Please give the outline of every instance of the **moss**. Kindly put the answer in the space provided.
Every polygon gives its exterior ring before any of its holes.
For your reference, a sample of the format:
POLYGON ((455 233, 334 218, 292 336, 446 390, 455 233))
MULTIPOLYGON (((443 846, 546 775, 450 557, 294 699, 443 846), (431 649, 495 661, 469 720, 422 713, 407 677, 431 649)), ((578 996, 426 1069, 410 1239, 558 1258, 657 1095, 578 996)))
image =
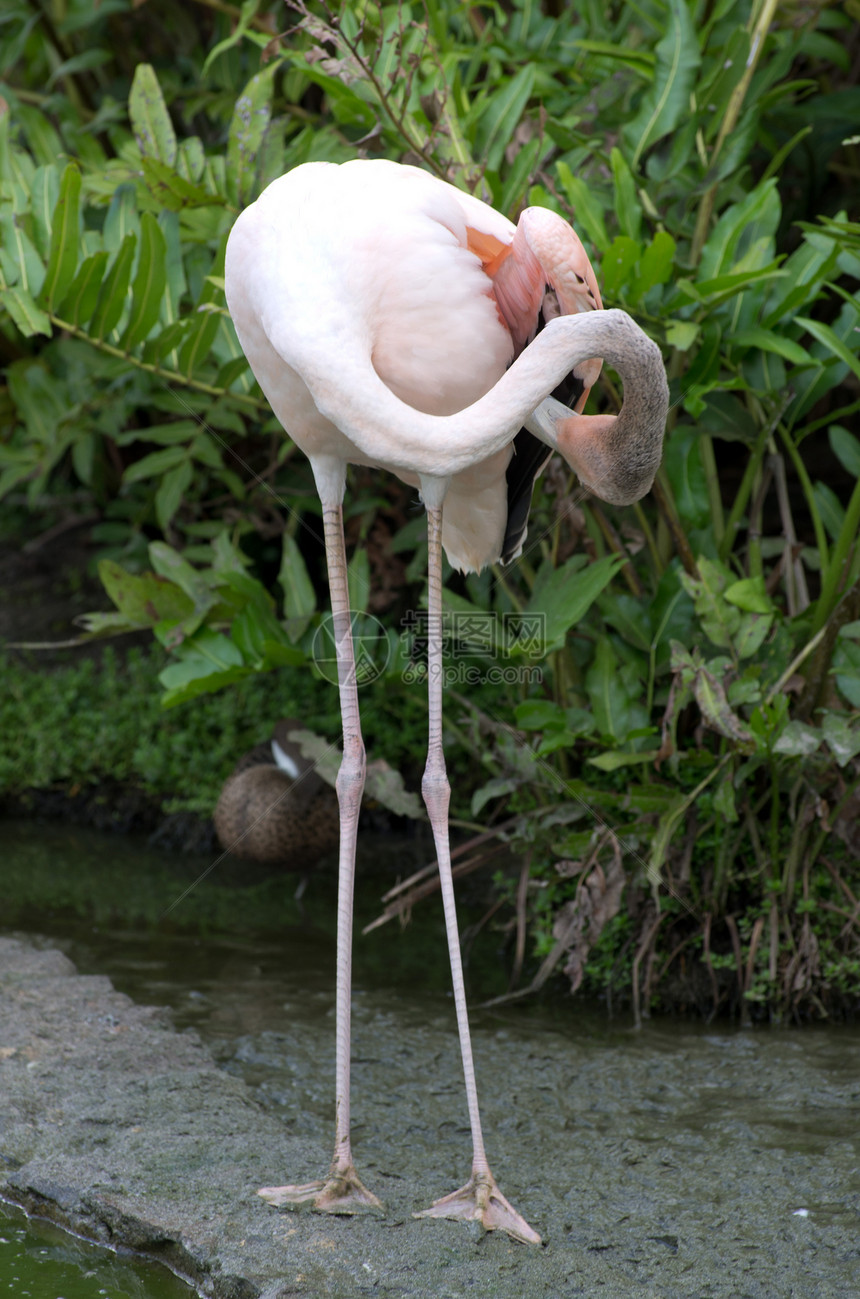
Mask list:
MULTIPOLYGON (((167 711, 161 706, 162 688, 156 676, 164 664, 164 653, 155 646, 121 653, 108 646, 98 661, 89 658, 46 672, 37 661, 0 657, 5 688, 0 699, 0 793, 8 795, 31 789, 109 784, 135 787, 164 802, 166 811, 188 810, 209 813, 226 775, 242 753, 268 737, 277 718, 294 715, 314 730, 336 741, 341 733, 337 689, 305 669, 285 670, 242 681, 233 687, 167 711)), ((390 683, 378 682, 363 692, 361 703, 367 750, 403 772, 410 783, 418 781, 426 738, 426 705, 421 690, 404 690, 392 710, 390 683)))

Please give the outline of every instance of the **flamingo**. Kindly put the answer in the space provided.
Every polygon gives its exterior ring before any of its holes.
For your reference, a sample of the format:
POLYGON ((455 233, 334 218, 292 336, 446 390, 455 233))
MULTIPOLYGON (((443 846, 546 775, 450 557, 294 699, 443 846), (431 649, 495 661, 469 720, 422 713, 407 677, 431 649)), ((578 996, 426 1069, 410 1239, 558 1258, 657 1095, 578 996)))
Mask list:
POLYGON ((453 890, 448 832, 449 788, 442 745, 442 549, 454 567, 471 572, 521 553, 534 479, 557 449, 586 487, 610 503, 629 504, 648 491, 659 464, 669 394, 659 349, 623 310, 602 310, 596 278, 579 239, 561 216, 536 206, 523 211, 516 226, 483 202, 414 167, 381 160, 302 164, 270 184, 233 225, 226 252, 226 297, 241 346, 276 416, 309 459, 321 502, 337 661, 344 748, 337 783, 340 828, 336 990, 336 1109, 334 1154, 328 1177, 308 1183, 262 1188, 258 1193, 277 1208, 306 1203, 327 1212, 352 1213, 381 1205, 356 1172, 350 1141, 350 1010, 352 922, 356 836, 365 769, 351 631, 342 513, 347 463, 382 467, 418 489, 428 517, 428 751, 422 791, 433 833, 439 869, 473 1149, 471 1174, 466 1184, 417 1215, 476 1221, 528 1244, 542 1239, 500 1192, 487 1161, 478 1104, 453 890), (600 369, 602 357, 615 367, 624 383, 624 404, 618 416, 579 414, 600 369))

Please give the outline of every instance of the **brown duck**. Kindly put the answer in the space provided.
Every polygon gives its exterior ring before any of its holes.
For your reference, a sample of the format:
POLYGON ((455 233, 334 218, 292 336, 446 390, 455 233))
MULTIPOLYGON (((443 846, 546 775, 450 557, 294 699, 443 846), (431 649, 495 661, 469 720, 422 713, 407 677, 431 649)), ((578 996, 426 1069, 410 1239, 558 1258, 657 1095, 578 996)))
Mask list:
POLYGON ((272 741, 257 746, 242 757, 223 786, 213 816, 214 826, 222 847, 240 858, 277 865, 288 871, 305 871, 314 866, 319 858, 336 847, 339 835, 338 805, 335 790, 326 784, 290 737, 292 731, 302 729, 302 724, 294 719, 284 719, 276 724, 272 741))

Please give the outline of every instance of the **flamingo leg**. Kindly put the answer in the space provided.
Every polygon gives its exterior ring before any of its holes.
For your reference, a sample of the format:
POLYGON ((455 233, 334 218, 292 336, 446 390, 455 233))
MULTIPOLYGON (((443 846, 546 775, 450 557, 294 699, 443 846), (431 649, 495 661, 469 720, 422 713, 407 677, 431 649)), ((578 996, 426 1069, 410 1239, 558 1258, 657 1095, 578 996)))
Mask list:
POLYGON ((457 1019, 473 1146, 471 1178, 462 1188, 438 1200, 422 1213, 414 1215, 480 1221, 486 1230, 501 1229, 522 1243, 541 1244, 541 1238, 515 1210, 497 1187, 486 1157, 481 1126, 467 1009, 451 865, 448 825, 450 790, 445 764, 442 740, 442 694, 443 672, 442 635, 442 554, 441 543, 442 505, 431 505, 422 480, 422 494, 427 505, 428 533, 428 616, 427 637, 429 702, 428 757, 422 784, 422 791, 433 831, 439 869, 457 1019))
POLYGON ((322 1211, 350 1214, 381 1206, 379 1199, 364 1187, 355 1169, 350 1144, 350 1059, 351 969, 355 855, 360 808, 365 779, 365 751, 361 733, 341 505, 322 505, 327 564, 332 605, 343 732, 343 756, 336 783, 340 816, 339 880, 338 885, 336 996, 336 1127, 334 1155, 328 1178, 303 1184, 261 1188, 258 1193, 275 1207, 290 1207, 309 1202, 322 1211))

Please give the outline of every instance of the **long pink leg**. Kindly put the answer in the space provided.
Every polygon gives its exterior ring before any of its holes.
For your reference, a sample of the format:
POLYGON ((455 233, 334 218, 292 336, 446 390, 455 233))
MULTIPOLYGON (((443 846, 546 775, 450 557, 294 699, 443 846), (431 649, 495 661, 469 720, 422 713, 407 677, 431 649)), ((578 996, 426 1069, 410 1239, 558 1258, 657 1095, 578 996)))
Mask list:
POLYGON ((318 1209, 338 1213, 354 1213, 368 1207, 380 1207, 380 1200, 363 1186, 353 1164, 350 1139, 350 1057, 351 967, 355 855, 360 808, 365 779, 365 751, 361 733, 354 654, 350 618, 346 560, 341 505, 323 504, 323 517, 327 563, 333 615, 343 733, 343 756, 336 783, 340 816, 339 884, 338 890, 336 1000, 336 1127, 334 1157, 328 1178, 304 1184, 262 1188, 258 1194, 277 1207, 287 1207, 309 1201, 318 1209))
POLYGON ((472 1173, 468 1183, 457 1191, 440 1199, 419 1215, 480 1221, 487 1230, 500 1229, 524 1243, 541 1244, 541 1238, 513 1208, 497 1187, 486 1158, 481 1125, 467 1011, 449 846, 448 817, 450 790, 445 764, 442 739, 442 559, 441 542, 442 506, 432 504, 422 481, 422 494, 427 505, 428 533, 428 624, 427 635, 429 704, 428 757, 422 784, 422 791, 432 826, 439 868, 454 995, 473 1145, 472 1173))

